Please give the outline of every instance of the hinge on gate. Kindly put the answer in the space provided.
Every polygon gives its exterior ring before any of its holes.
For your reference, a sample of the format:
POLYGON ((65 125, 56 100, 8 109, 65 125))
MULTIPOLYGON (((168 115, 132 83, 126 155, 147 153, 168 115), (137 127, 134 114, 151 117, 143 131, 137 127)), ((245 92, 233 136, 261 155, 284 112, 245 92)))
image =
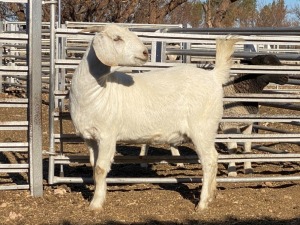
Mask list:
POLYGON ((46 150, 42 150, 42 154, 47 155, 49 155, 54 156, 58 154, 54 152, 50 152, 46 150))
POLYGON ((48 0, 50 1, 42 1, 42 4, 56 4, 59 2, 54 0, 55 1, 51 0, 48 0))

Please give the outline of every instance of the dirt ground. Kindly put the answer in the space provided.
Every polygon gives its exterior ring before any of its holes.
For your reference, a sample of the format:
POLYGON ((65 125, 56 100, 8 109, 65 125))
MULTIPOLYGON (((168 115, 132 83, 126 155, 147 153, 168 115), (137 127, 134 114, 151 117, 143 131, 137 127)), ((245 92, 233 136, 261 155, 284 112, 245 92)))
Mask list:
MULTIPOLYGON (((186 184, 158 184, 108 185, 107 199, 103 211, 90 211, 88 206, 93 194, 93 184, 64 184, 49 186, 47 180, 48 156, 44 155, 44 197, 31 197, 29 190, 0 191, 0 224, 51 224, 56 225, 61 224, 66 225, 85 224, 89 225, 104 224, 115 224, 119 225, 132 224, 202 224, 213 225, 224 224, 255 225, 280 224, 296 225, 300 224, 300 181, 275 182, 237 183, 219 183, 216 198, 207 210, 199 213, 194 211, 195 206, 199 199, 201 184, 190 183, 186 184)), ((114 165, 109 176, 132 177, 168 177, 201 176, 201 166, 193 164, 187 165, 183 168, 168 164, 157 164, 151 165, 147 168, 143 168, 138 165, 114 165)), ((251 175, 244 175, 242 165, 238 163, 238 176, 274 176, 287 175, 300 176, 300 162, 280 162, 276 163, 253 163, 255 173, 251 175)), ((23 120, 26 115, 25 109, 14 109, 0 108, 0 121, 8 121, 23 120)), ((22 131, 9 132, 0 131, 0 142, 21 141, 26 140, 26 132, 22 131)), ((43 104, 43 149, 48 149, 48 108, 46 99, 43 104)), ((65 173, 92 175, 91 168, 84 163, 66 168, 65 173)), ((0 163, 28 160, 26 154, 0 153, 0 163)), ((299 145, 291 144, 270 144, 274 149, 287 150, 292 153, 300 153, 299 145)), ((0 185, 13 180, 27 180, 26 174, 17 175, 7 174, 0 174, 0 185)), ((122 154, 127 151, 138 152, 139 146, 118 145, 118 152, 122 154)), ((171 154, 162 146, 153 146, 152 151, 161 154, 171 154)), ((219 164, 218 177, 227 177, 226 165, 219 164)), ((81 145, 69 145, 67 150, 76 148, 85 153, 85 147, 81 145)), ((180 146, 180 150, 188 153, 192 151, 192 145, 180 146)), ((262 108, 262 113, 270 112, 270 108, 262 108)), ((15 96, 4 95, 0 97, 10 98, 15 96)), ((295 111, 287 113, 300 113, 295 111)), ((275 113, 279 112, 276 108, 275 113)))

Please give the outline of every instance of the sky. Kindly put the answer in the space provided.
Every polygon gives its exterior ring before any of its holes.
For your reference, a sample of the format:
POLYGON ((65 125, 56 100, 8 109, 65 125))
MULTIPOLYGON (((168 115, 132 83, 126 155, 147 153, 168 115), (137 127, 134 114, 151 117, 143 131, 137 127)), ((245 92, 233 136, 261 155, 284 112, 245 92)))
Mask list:
MULTIPOLYGON (((285 3, 288 8, 290 8, 297 4, 300 4, 300 1, 298 0, 285 0, 285 3)), ((262 5, 262 6, 268 4, 272 3, 274 1, 272 0, 257 0, 257 2, 259 6, 262 5)))
MULTIPOLYGON (((293 6, 298 5, 300 5, 300 0, 285 0, 285 5, 286 5, 288 10, 293 8, 293 6)), ((274 1, 272 0, 257 0, 257 6, 260 8, 264 6, 265 5, 270 4, 274 1)), ((287 18, 293 20, 291 19, 296 19, 295 15, 292 13, 288 13, 287 16, 287 18)))

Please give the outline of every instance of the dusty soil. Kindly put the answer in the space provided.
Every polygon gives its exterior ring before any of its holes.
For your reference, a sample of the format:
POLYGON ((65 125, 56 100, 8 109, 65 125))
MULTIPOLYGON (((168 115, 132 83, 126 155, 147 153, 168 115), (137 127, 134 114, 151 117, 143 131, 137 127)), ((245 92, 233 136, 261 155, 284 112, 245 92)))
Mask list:
MULTIPOLYGON (((0 224, 80 224, 165 224, 205 224, 209 225, 226 224, 264 224, 283 224, 296 225, 300 224, 300 181, 288 182, 227 183, 219 183, 216 198, 207 210, 199 213, 195 212, 194 208, 199 199, 199 194, 201 190, 201 184, 146 184, 124 185, 109 185, 106 202, 103 211, 89 211, 88 206, 93 194, 93 184, 64 184, 51 186, 47 184, 47 178, 48 156, 44 155, 44 196, 36 198, 31 197, 28 190, 0 191, 0 224)), ((148 177, 201 176, 200 165, 187 165, 183 168, 179 168, 175 165, 161 164, 155 164, 145 168, 133 164, 129 165, 114 165, 109 176, 148 177)), ((300 163, 279 162, 281 163, 257 163, 253 164, 255 175, 244 175, 242 165, 238 165, 238 176, 265 176, 294 175, 300 176, 300 163)), ((22 120, 27 117, 25 109, 0 108, 1 121, 9 121, 22 120)), ((0 142, 11 141, 26 141, 26 131, 0 131, 0 142)), ((27 161, 27 154, 0 153, 0 163, 23 161, 27 161)), ((27 174, 0 174, 0 184, 15 182, 22 183, 22 180, 27 180, 27 174)), ((81 164, 71 166, 65 169, 65 173, 93 175, 89 165, 81 164)), ((46 99, 43 105, 43 149, 48 150, 48 139, 47 116, 48 108, 46 99)), ((273 148, 296 153, 300 153, 299 145, 291 144, 270 144, 273 148)), ((118 145, 118 152, 124 155, 128 151, 138 154, 139 146, 118 145)), ((78 145, 68 145, 65 149, 69 152, 76 150, 86 153, 85 146, 78 145)), ((151 151, 160 154, 170 154, 165 146, 153 146, 151 151)), ((225 165, 219 164, 218 177, 225 177, 227 173, 225 165)), ((179 147, 181 151, 191 153, 193 147, 189 145, 179 147)), ((270 108, 262 108, 262 113, 270 112, 270 108)), ((72 125, 65 124, 64 129, 72 129, 72 125)), ((15 97, 8 95, 1 95, 8 98, 15 97)), ((278 108, 273 112, 278 114, 278 108)), ((277 124, 277 128, 283 125, 277 124)))

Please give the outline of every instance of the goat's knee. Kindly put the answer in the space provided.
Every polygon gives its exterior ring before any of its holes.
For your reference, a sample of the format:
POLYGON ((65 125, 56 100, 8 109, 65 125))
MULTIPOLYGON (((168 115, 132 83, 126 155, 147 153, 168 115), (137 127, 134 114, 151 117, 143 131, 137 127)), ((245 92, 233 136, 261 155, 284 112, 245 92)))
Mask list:
POLYGON ((105 169, 101 168, 100 166, 96 166, 95 168, 95 172, 97 176, 100 176, 105 174, 105 169))

